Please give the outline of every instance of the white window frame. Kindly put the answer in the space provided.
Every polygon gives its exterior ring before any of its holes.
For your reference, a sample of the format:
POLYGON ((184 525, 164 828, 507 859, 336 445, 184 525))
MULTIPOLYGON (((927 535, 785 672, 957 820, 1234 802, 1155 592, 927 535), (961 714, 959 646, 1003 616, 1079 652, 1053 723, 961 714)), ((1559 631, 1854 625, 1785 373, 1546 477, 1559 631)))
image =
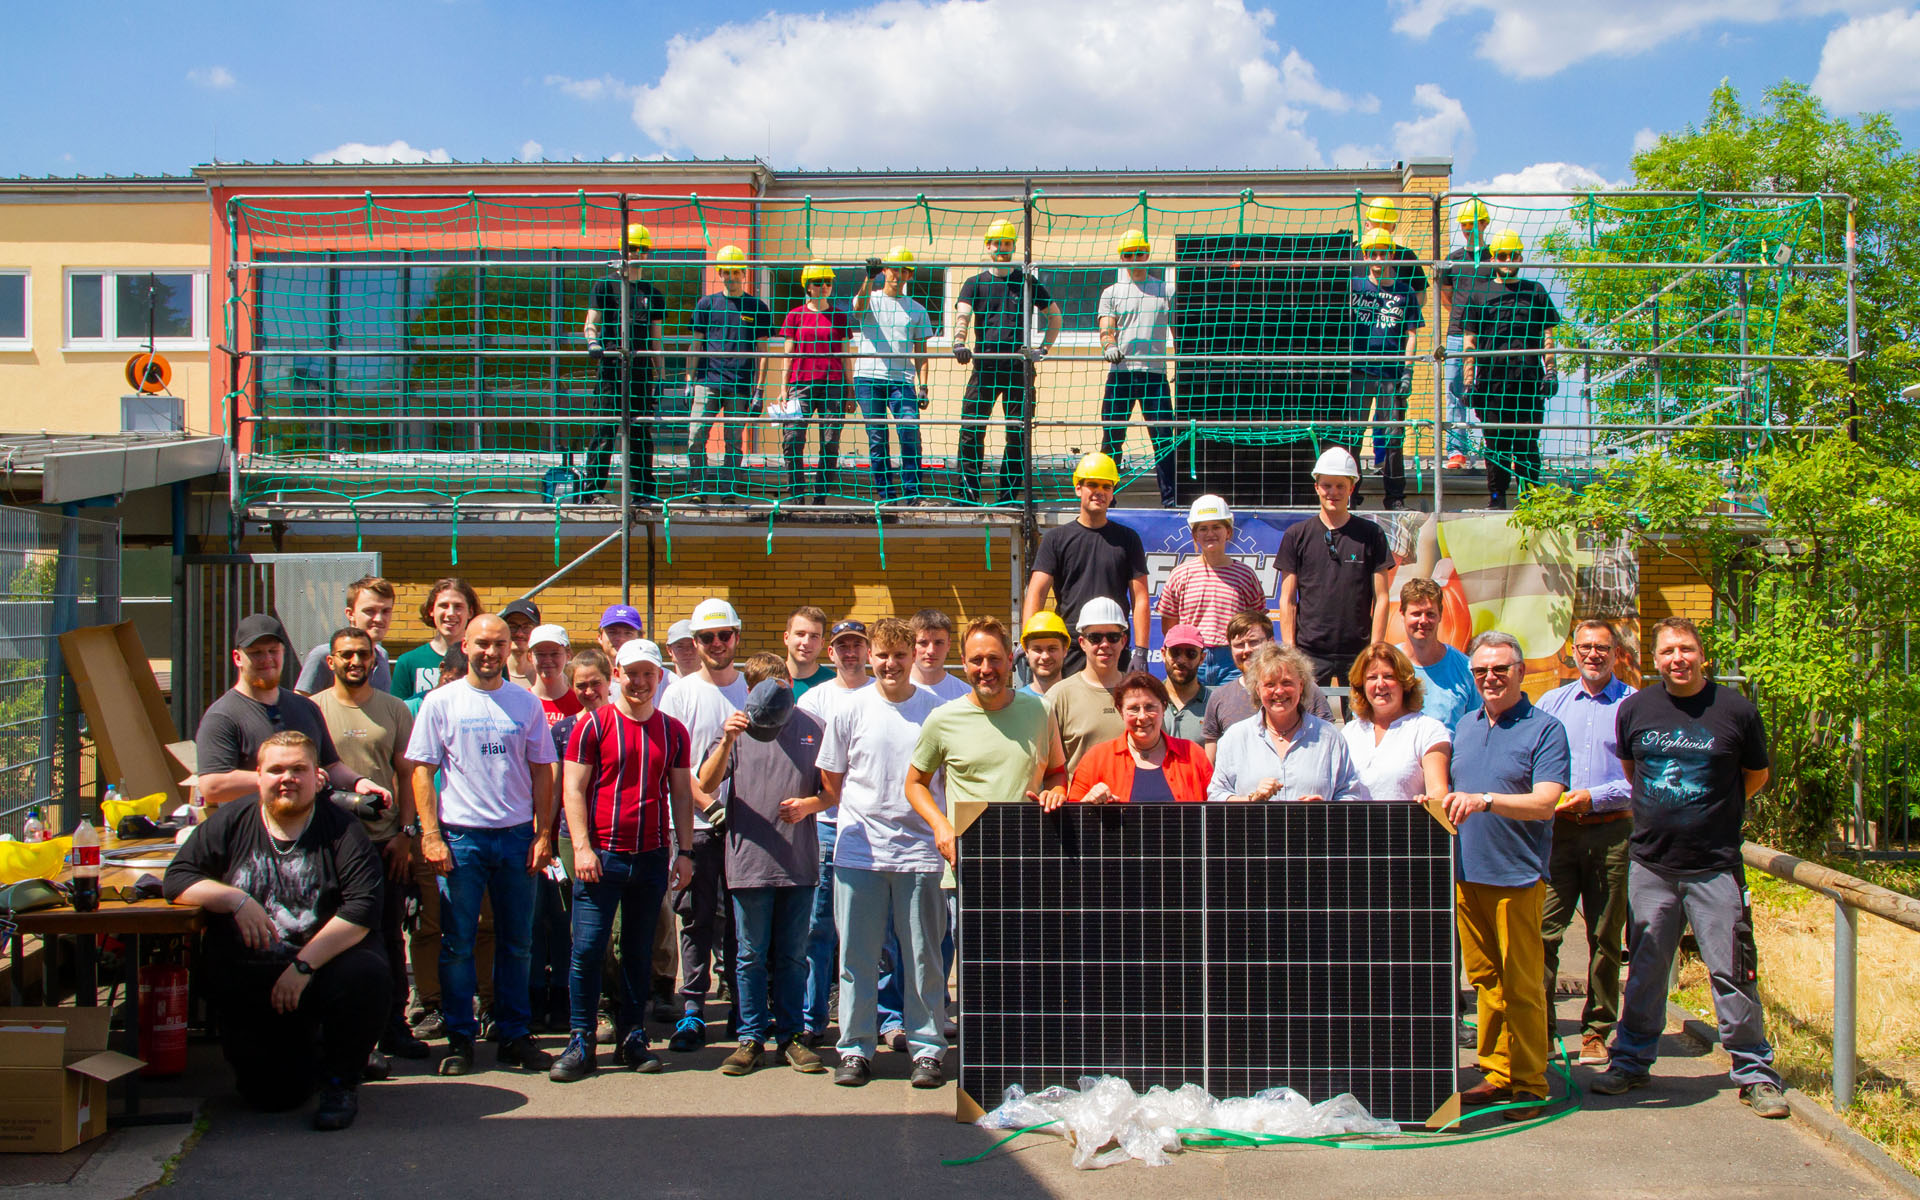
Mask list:
POLYGON ((117 335, 117 292, 113 281, 120 276, 144 276, 149 274, 188 275, 193 279, 192 317, 195 331, 191 337, 157 337, 154 343, 156 349, 181 351, 206 350, 210 348, 208 305, 210 271, 205 268, 171 266, 146 268, 94 267, 66 267, 63 273, 61 297, 63 350, 84 352, 144 350, 148 344, 145 337, 124 338, 117 335), (102 336, 98 338, 76 338, 72 333, 72 280, 75 275, 96 275, 101 277, 102 336))
POLYGON ((0 335, 0 352, 31 351, 33 339, 33 303, 32 272, 30 268, 0 267, 0 276, 17 276, 23 278, 23 336, 16 338, 0 335))

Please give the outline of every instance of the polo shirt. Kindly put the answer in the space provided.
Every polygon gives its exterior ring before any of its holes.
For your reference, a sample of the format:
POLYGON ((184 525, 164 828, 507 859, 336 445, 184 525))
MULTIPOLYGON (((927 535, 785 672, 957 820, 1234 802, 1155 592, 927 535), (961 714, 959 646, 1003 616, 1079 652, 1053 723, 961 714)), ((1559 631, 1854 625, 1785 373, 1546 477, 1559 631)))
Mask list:
MULTIPOLYGON (((1565 728, 1559 721, 1524 697, 1512 708, 1490 723, 1482 705, 1467 713, 1455 726, 1450 774, 1453 791, 1471 793, 1526 794, 1542 781, 1566 785, 1570 777, 1570 755, 1565 728)), ((1462 882, 1504 887, 1526 887, 1543 880, 1548 870, 1553 824, 1552 817, 1525 822, 1491 812, 1477 812, 1461 822, 1455 844, 1456 867, 1462 882)))

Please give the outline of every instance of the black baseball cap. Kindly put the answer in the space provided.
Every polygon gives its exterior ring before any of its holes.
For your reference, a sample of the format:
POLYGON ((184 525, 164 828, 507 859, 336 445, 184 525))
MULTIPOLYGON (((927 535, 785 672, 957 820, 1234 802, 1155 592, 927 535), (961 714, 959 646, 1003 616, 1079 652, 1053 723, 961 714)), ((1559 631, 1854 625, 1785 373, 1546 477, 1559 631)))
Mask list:
POLYGON ((540 610, 536 604, 527 599, 516 599, 503 607, 498 614, 503 621, 514 615, 522 615, 527 617, 537 626, 543 622, 540 610))
POLYGON ((290 642, 282 624, 270 614, 249 614, 239 622, 234 635, 234 648, 247 649, 265 638, 273 638, 281 642, 283 646, 289 646, 290 642))

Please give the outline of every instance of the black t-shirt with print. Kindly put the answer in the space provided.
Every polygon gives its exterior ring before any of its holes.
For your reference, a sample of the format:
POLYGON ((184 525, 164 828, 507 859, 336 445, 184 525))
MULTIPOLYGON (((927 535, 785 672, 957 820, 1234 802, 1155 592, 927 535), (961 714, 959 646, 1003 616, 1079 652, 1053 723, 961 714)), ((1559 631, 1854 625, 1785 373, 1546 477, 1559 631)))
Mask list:
POLYGON ((1746 801, 1744 771, 1766 769, 1769 762, 1763 722, 1755 704, 1739 692, 1711 681, 1692 697, 1675 697, 1663 686, 1646 687, 1623 700, 1615 717, 1618 752, 1635 766, 1631 803, 1634 820, 1629 853, 1643 864, 1671 872, 1705 872, 1739 868, 1746 801))

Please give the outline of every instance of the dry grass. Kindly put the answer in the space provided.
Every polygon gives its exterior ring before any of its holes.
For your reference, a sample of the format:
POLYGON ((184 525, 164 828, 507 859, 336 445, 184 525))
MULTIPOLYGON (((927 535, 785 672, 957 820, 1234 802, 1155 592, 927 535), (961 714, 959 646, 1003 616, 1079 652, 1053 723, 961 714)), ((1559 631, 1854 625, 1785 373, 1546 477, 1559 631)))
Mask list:
MULTIPOLYGON (((1920 934, 1863 913, 1859 918, 1857 1037, 1859 1067, 1854 1104, 1839 1114, 1849 1126, 1875 1142, 1910 1170, 1920 1173, 1920 968, 1920 934)), ((1831 1108, 1833 941, 1833 903, 1813 893, 1754 872, 1751 877, 1761 987, 1769 1038, 1775 1047, 1776 1065, 1787 1083, 1831 1108)), ((1674 1001, 1712 1022, 1713 1014, 1704 968, 1696 958, 1684 960, 1674 1001)), ((1860 863, 1835 866, 1903 891, 1912 891, 1912 868, 1863 870, 1860 863)))

